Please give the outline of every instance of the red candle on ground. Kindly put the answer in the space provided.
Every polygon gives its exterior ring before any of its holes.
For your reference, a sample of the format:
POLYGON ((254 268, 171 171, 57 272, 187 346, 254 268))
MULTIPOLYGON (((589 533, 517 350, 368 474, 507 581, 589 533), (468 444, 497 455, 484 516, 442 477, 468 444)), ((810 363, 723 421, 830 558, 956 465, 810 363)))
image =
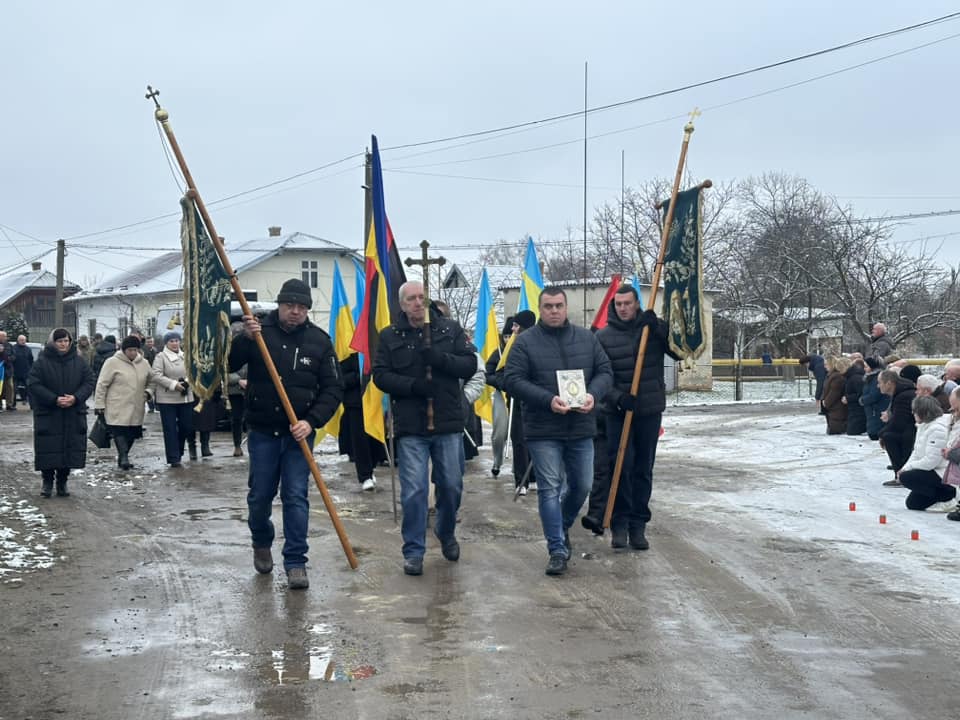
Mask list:
POLYGON ((856 511, 856 503, 854 502, 850 502, 849 505, 849 510, 852 511, 856 511))
POLYGON ((912 530, 911 533, 911 540, 919 540, 919 531, 917 530, 912 530))
POLYGON ((885 514, 880 514, 879 517, 879 523, 882 524, 886 524, 887 522, 887 518, 885 514))

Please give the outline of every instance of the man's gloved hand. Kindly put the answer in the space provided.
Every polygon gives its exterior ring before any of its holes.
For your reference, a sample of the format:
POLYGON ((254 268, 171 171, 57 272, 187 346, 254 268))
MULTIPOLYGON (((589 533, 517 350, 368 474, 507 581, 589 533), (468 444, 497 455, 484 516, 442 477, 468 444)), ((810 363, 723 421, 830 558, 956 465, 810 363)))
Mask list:
POLYGON ((411 388, 414 395, 422 397, 433 397, 434 391, 434 382, 425 378, 421 378, 413 381, 411 388))
POLYGON ((95 409, 94 412, 95 415, 100 416, 100 415, 104 415, 104 409, 95 409))
POLYGON ((429 365, 434 368, 442 368, 446 364, 447 358, 446 352, 438 351, 435 347, 431 346, 422 350, 422 356, 424 363, 429 365))
POLYGON ((654 310, 648 309, 641 314, 640 319, 640 323, 641 327, 645 326, 649 326, 652 328, 656 328, 659 320, 654 310))
POLYGON ((632 412, 636 410, 637 401, 637 397, 628 393, 624 393, 617 401, 617 408, 625 412, 628 411, 632 412))

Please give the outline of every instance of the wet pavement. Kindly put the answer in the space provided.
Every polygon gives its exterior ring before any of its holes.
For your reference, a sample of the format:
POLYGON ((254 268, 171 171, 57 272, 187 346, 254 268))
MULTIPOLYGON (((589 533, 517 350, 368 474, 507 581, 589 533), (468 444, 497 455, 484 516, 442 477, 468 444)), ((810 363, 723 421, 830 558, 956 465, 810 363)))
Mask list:
MULTIPOLYGON (((763 485, 763 472, 667 452, 659 456, 650 552, 620 552, 578 527, 571 532, 575 553, 565 578, 544 576, 547 557, 533 493, 513 503, 511 474, 490 477, 488 447, 468 467, 460 526, 461 560, 450 564, 430 535, 423 577, 403 575, 399 531, 392 518, 389 469, 378 468, 378 492, 361 493, 352 466, 334 454, 330 440, 319 446, 317 457, 361 564, 351 571, 316 492, 311 493, 310 590, 290 593, 280 565, 268 576, 254 573, 245 521, 246 458, 232 458, 229 434, 216 434, 213 457, 170 470, 163 463, 158 416, 147 416, 148 437, 132 453, 135 471, 120 473, 110 452, 91 449, 86 470, 71 477, 71 498, 39 498, 39 475, 32 471, 31 416, 21 411, 0 416, 5 441, 0 470, 0 718, 589 718, 946 718, 955 715, 952 682, 958 660, 957 599, 890 590, 870 566, 819 544, 777 535, 731 510, 690 504, 687 486, 728 473, 740 484, 763 485)), ((742 424, 722 416, 712 432, 745 433, 742 424)), ((782 406, 742 408, 743 413, 791 412, 782 406)))

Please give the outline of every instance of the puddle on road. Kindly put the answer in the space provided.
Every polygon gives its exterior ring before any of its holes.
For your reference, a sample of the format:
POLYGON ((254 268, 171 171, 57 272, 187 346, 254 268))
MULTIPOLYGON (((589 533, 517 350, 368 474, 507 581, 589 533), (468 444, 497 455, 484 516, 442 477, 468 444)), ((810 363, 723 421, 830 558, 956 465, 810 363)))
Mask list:
POLYGON ((220 507, 218 508, 201 508, 184 510, 179 514, 187 516, 192 521, 202 520, 204 521, 213 520, 221 520, 242 521, 243 517, 236 507, 220 507))

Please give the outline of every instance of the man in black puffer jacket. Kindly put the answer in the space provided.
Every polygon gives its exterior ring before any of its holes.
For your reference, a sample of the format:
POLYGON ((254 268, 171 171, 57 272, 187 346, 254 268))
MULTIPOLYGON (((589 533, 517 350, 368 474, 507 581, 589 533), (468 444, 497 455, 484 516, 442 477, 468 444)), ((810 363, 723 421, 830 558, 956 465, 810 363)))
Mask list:
POLYGON ((395 323, 381 331, 372 370, 374 384, 391 397, 401 491, 404 572, 409 575, 421 575, 425 550, 429 484, 428 463, 432 459, 436 498, 436 521, 434 531, 441 544, 443 556, 450 561, 459 560, 460 548, 455 536, 456 518, 461 499, 463 484, 461 460, 464 421, 460 381, 472 377, 477 371, 477 357, 458 323, 431 311, 430 318, 431 345, 424 348, 423 332, 427 311, 422 283, 410 281, 399 288, 401 314, 395 323), (433 428, 428 430, 428 399, 432 399, 433 428), (431 368, 432 380, 426 380, 427 365, 431 368))
MULTIPOLYGON (((633 413, 629 438, 624 458, 611 524, 612 537, 611 546, 616 549, 625 548, 628 544, 634 549, 645 550, 649 547, 644 528, 651 518, 649 502, 652 491, 652 475, 663 412, 665 408, 664 355, 680 359, 667 345, 667 324, 658 318, 653 310, 642 311, 636 288, 625 284, 618 289, 608 308, 607 326, 598 331, 597 338, 610 359, 614 375, 614 387, 604 398, 600 408, 603 412, 610 474, 614 470, 627 410, 633 413), (650 327, 637 394, 633 396, 630 392, 642 334, 645 327, 650 327)), ((587 521, 599 525, 609 489, 608 480, 602 508, 591 509, 597 517, 584 517, 584 526, 593 529, 587 521)))
MULTIPOLYGON (((879 435, 879 441, 889 457, 893 471, 897 473, 909 458, 912 453, 916 432, 916 426, 912 408, 913 401, 916 396, 916 386, 914 382, 897 374, 895 370, 883 370, 878 377, 878 385, 882 393, 891 397, 890 407, 880 415, 885 424, 879 435)), ((896 477, 886 481, 882 485, 898 487, 902 485, 896 477)))
POLYGON ((567 319, 566 293, 560 288, 548 287, 541 292, 539 301, 540 321, 517 338, 506 362, 504 377, 506 391, 522 403, 522 418, 527 446, 536 469, 539 511, 550 557, 546 570, 547 575, 563 575, 570 555, 568 532, 589 492, 593 473, 593 438, 596 432, 594 409, 598 398, 604 397, 612 386, 613 377, 609 360, 590 330, 571 325, 567 319), (582 370, 587 394, 583 406, 571 408, 559 395, 557 370, 582 370), (563 491, 564 476, 568 487, 563 491))
POLYGON ((291 279, 284 283, 277 297, 279 307, 260 321, 254 316, 244 316, 244 332, 233 340, 229 360, 230 370, 234 372, 247 365, 247 386, 245 400, 245 418, 249 431, 248 525, 251 531, 255 569, 261 573, 271 573, 273 566, 271 547, 276 533, 270 518, 273 500, 279 488, 282 502, 284 536, 283 559, 290 589, 306 589, 309 585, 306 573, 309 506, 308 493, 310 469, 299 443, 304 439, 312 446, 316 429, 323 426, 334 414, 342 400, 342 387, 337 360, 328 334, 308 320, 308 311, 312 304, 311 289, 301 280, 291 279), (298 421, 290 424, 254 338, 256 333, 261 333, 298 421))

